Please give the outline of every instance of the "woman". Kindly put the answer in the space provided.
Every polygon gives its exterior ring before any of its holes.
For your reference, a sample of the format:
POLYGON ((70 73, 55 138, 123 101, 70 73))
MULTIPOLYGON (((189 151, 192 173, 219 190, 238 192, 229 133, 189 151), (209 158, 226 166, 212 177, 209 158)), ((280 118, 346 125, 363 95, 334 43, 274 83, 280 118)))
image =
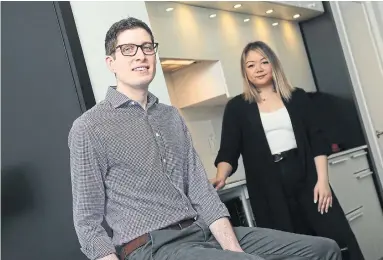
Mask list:
POLYGON ((258 41, 249 44, 244 48, 241 58, 242 75, 244 80, 244 93, 235 97, 229 101, 225 109, 222 128, 221 146, 215 162, 217 169, 217 175, 213 183, 218 190, 224 186, 226 178, 236 171, 240 154, 242 155, 246 173, 248 191, 257 226, 304 234, 315 235, 330 238, 336 241, 342 249, 347 247, 350 259, 357 260, 364 259, 354 235, 342 210, 337 199, 330 188, 327 169, 327 155, 330 149, 315 121, 315 112, 306 93, 301 89, 292 87, 287 80, 279 60, 276 55, 265 43, 258 41))

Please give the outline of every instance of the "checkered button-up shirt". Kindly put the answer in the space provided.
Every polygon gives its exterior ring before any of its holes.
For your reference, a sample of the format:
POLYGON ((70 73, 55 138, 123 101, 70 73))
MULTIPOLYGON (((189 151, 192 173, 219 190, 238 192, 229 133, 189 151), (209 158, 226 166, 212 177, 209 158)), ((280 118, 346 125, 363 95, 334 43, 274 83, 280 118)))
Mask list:
POLYGON ((96 259, 115 252, 115 246, 128 242, 141 235, 190 218, 200 217, 209 225, 216 220, 230 215, 208 179, 203 166, 193 146, 190 134, 182 118, 176 108, 159 103, 156 97, 149 92, 147 110, 110 86, 105 100, 88 111, 75 121, 69 135, 69 140, 73 201, 73 214, 75 227, 82 250, 90 259, 96 259), (104 217, 113 231, 113 238, 109 237, 101 224, 104 217))

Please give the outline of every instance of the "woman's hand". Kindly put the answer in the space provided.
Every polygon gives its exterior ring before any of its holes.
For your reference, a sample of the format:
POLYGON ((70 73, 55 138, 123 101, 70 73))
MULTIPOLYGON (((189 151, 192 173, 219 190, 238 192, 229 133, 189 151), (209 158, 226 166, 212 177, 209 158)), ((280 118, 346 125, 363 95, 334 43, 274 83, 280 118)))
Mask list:
POLYGON ((220 190, 221 189, 225 186, 226 182, 226 178, 228 178, 217 173, 216 178, 211 179, 210 181, 215 188, 216 190, 220 190))
POLYGON ((217 172, 216 177, 210 180, 211 184, 212 183, 216 190, 220 190, 221 189, 225 186, 227 178, 232 171, 233 168, 232 167, 229 163, 225 162, 220 162, 217 166, 217 172))
POLYGON ((325 211, 327 214, 329 207, 332 207, 332 194, 329 183, 324 181, 318 181, 314 189, 314 203, 318 203, 318 210, 322 215, 325 211))

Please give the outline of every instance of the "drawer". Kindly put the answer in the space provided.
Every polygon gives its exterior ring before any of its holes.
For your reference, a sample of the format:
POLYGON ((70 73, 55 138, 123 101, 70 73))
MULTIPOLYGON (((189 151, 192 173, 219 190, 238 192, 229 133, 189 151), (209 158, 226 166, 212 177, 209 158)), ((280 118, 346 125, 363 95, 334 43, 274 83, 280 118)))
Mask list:
POLYGON ((363 186, 363 182, 365 178, 371 178, 372 173, 369 167, 365 151, 358 151, 358 152, 335 158, 329 161, 329 177, 330 183, 338 199, 343 210, 347 214, 362 205, 364 205, 363 197, 363 193, 365 189, 363 186))
POLYGON ((366 260, 377 260, 383 257, 383 222, 383 217, 380 212, 380 216, 375 214, 371 211, 367 209, 363 206, 362 206, 353 210, 353 211, 346 215, 346 217, 349 222, 364 256, 366 260))
POLYGON ((332 172, 344 172, 355 173, 370 168, 369 165, 367 157, 367 151, 363 150, 362 151, 358 151, 353 153, 337 157, 329 160, 329 170, 332 172))
POLYGON ((366 179, 370 179, 372 182, 372 176, 373 172, 369 169, 356 173, 338 174, 340 173, 330 174, 330 183, 334 191, 345 214, 348 214, 356 208, 367 203, 365 193, 366 195, 367 190, 371 190, 375 191, 375 187, 371 187, 370 183, 365 183, 366 179))

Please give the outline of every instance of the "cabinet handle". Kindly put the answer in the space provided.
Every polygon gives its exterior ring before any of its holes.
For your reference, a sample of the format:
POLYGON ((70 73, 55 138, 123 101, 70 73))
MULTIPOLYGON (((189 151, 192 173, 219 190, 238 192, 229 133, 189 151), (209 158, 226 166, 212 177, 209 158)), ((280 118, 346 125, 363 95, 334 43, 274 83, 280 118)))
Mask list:
POLYGON ((351 222, 358 218, 363 216, 364 213, 361 211, 358 212, 358 213, 354 215, 349 218, 348 219, 349 222, 351 222))
POLYGON ((356 178, 359 179, 359 180, 364 178, 368 176, 373 174, 373 172, 369 170, 366 170, 366 171, 355 174, 356 178))
POLYGON ((333 165, 344 162, 349 160, 349 158, 345 158, 343 159, 342 159, 335 161, 330 162, 331 165, 333 165))
POLYGON ((365 152, 359 153, 360 154, 355 154, 350 157, 354 158, 358 158, 359 157, 367 154, 366 150, 365 152))

